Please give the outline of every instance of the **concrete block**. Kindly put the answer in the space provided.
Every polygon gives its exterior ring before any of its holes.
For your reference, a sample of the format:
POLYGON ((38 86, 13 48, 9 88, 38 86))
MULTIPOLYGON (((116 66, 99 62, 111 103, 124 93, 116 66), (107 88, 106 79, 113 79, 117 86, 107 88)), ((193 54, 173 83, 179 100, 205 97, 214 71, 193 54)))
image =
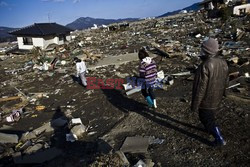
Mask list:
POLYGON ((12 134, 0 133, 0 143, 18 143, 18 136, 14 134, 12 134))
POLYGON ((83 136, 83 134, 87 132, 87 127, 83 125, 77 125, 75 126, 71 129, 71 133, 76 136, 78 137, 78 138, 83 136))
POLYGON ((28 148, 24 151, 24 153, 29 154, 30 154, 34 153, 43 148, 43 145, 39 143, 35 145, 28 148))
POLYGON ((35 135, 39 136, 37 135, 41 135, 39 134, 46 132, 44 133, 49 133, 54 131, 54 128, 52 127, 50 122, 48 123, 47 123, 40 127, 32 131, 36 134, 35 135))
POLYGON ((25 141, 29 140, 34 139, 37 137, 35 133, 33 132, 25 132, 27 133, 23 133, 21 139, 20 140, 24 142, 25 141))
POLYGON ((131 166, 130 165, 130 164, 127 158, 123 152, 121 151, 117 151, 116 153, 119 157, 123 163, 122 166, 127 167, 131 166))
POLYGON ((127 137, 124 142, 120 150, 121 151, 125 153, 127 152, 134 153, 147 153, 147 149, 149 145, 149 138, 147 137, 143 137, 137 136, 139 137, 127 137))

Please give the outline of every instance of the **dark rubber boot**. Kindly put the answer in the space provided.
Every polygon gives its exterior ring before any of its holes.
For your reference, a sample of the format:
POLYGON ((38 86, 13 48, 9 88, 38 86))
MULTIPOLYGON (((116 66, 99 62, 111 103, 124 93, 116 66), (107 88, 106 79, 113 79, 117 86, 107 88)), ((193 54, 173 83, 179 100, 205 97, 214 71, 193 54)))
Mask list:
POLYGON ((212 132, 215 139, 213 143, 214 146, 222 146, 226 145, 226 143, 222 136, 220 131, 218 127, 214 127, 216 128, 213 128, 213 132, 212 132))

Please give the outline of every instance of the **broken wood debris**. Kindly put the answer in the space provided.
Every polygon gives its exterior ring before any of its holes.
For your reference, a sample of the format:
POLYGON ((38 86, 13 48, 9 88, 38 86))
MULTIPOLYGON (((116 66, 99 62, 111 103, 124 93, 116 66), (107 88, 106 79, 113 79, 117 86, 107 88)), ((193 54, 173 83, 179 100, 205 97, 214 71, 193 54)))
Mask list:
POLYGON ((8 97, 0 98, 0 102, 10 101, 20 99, 22 97, 18 96, 13 96, 15 97, 8 97))
MULTIPOLYGON (((129 62, 129 68, 120 66, 115 63, 115 67, 106 65, 97 69, 94 63, 110 55, 117 55, 124 54, 129 57, 128 53, 132 53, 137 56, 138 48, 143 46, 150 52, 161 54, 169 58, 161 60, 158 67, 169 74, 157 77, 162 80, 167 84, 186 84, 186 77, 178 77, 181 76, 186 76, 193 80, 192 72, 185 73, 189 65, 195 66, 198 62, 198 57, 200 49, 200 42, 207 36, 215 36, 222 44, 221 54, 223 58, 229 60, 229 67, 239 71, 238 75, 232 76, 233 81, 230 86, 241 84, 233 89, 226 90, 235 96, 234 98, 228 97, 233 102, 248 101, 249 74, 237 79, 241 75, 249 70, 249 48, 247 39, 249 39, 248 22, 247 17, 237 18, 230 17, 225 24, 221 24, 219 19, 214 19, 208 20, 201 17, 200 12, 182 17, 151 19, 133 23, 124 31, 108 32, 104 29, 77 31, 75 40, 70 43, 63 46, 56 46, 48 52, 44 53, 45 57, 34 60, 35 64, 31 64, 35 69, 36 65, 43 70, 27 70, 25 73, 21 71, 11 71, 17 74, 10 78, 6 75, 11 67, 2 66, 7 73, 3 74, 5 80, 1 86, 4 95, 11 94, 10 96, 14 96, 11 91, 8 91, 9 83, 13 83, 19 87, 21 91, 25 93, 35 89, 39 84, 39 91, 52 91, 51 96, 28 93, 29 110, 27 119, 31 118, 35 120, 39 118, 40 114, 49 114, 49 112, 37 112, 34 110, 36 106, 45 105, 50 111, 50 107, 42 103, 38 98, 45 97, 49 98, 43 100, 50 103, 53 107, 52 111, 56 110, 54 105, 60 104, 70 116, 73 112, 93 104, 97 104, 96 109, 100 111, 99 103, 104 103, 103 110, 112 110, 114 108, 106 105, 106 101, 103 101, 96 95, 98 91, 88 91, 82 90, 84 95, 83 104, 61 104, 65 102, 58 97, 64 96, 68 90, 73 92, 76 88, 72 83, 71 74, 75 71, 71 65, 72 59, 76 56, 81 58, 94 67, 90 75, 102 78, 116 74, 119 77, 123 78, 130 75, 133 76, 136 72, 132 71, 130 67, 136 67, 136 62, 129 62), (52 59, 51 68, 48 68, 44 59, 52 59), (50 80, 57 81, 56 86, 50 80), (233 38, 236 32, 237 38, 233 38), (184 71, 184 73, 178 73, 180 71, 184 71), (155 43, 155 49, 152 44, 155 43), (239 22, 242 24, 234 24, 239 22), (65 75, 59 73, 67 73, 65 75), (55 91, 55 88, 60 90, 55 91)), ((30 127, 29 132, 22 138, 31 138, 27 142, 22 142, 20 151, 24 153, 30 143, 34 147, 26 152, 32 152, 40 148, 42 143, 45 149, 53 146, 37 140, 46 136, 44 132, 56 132, 54 125, 65 128, 65 120, 53 124, 45 122, 46 127, 41 128, 37 134, 37 128, 30 127)), ((90 137, 100 136, 102 121, 98 122, 100 114, 98 112, 98 116, 88 121, 94 124, 97 122, 97 125, 93 125, 96 135, 90 137)), ((183 154, 181 149, 175 150, 184 158, 191 158, 190 162, 204 165, 204 161, 196 159, 190 155, 183 154)), ((103 119, 108 120, 108 125, 112 126, 113 120, 108 117, 114 114, 110 111, 108 116, 104 114, 103 119)), ((137 157, 135 161, 129 165, 132 166, 140 159, 146 164, 148 164, 146 160, 137 157)), ((87 110, 80 113, 84 118, 89 119, 87 110)), ((209 162, 215 166, 219 164, 216 158, 209 162)), ((166 93, 166 99, 173 95, 172 90, 166 93)), ((243 155, 245 151, 235 150, 235 154, 243 155)), ((167 144, 161 138, 153 142, 167 144)), ((179 104, 180 97, 176 97, 173 103, 179 104)), ((76 123, 80 131, 85 128, 79 126, 83 123, 76 123)), ((182 101, 189 102, 189 98, 185 96, 182 101)), ((182 140, 178 140, 177 144, 184 146, 182 140)), ((160 107, 164 104, 163 100, 158 102, 160 107)), ((189 90, 191 83, 183 88, 189 90)), ((112 100, 108 99, 116 108, 118 108, 112 100)), ((121 58, 112 57, 113 61, 115 58, 121 62, 121 58)), ((11 108, 7 106, 8 112, 12 112, 11 108)), ((234 105, 232 108, 229 103, 229 110, 234 109, 234 105)), ((108 154, 104 158, 114 157, 108 154)), ((128 86, 125 90, 129 91, 132 90, 128 86)), ((177 149, 173 144, 170 149, 177 149)), ((232 141, 236 139, 231 134, 232 141)), ((117 144, 115 139, 112 144, 117 144)), ((7 101, 12 105, 11 103, 16 101, 7 101)), ((78 99, 77 95, 72 98, 78 99)), ((86 159, 80 161, 85 163, 86 159)), ((237 119, 235 122, 243 120, 237 119)), ((241 123, 239 127, 244 127, 241 123)), ((189 139, 184 141, 189 143, 189 139)), ((226 161, 231 161, 226 157, 226 161)), ((117 135, 118 140, 121 136, 117 135)), ((82 92, 76 92, 82 95, 82 92)), ((89 115, 96 114, 94 112, 89 115)), ((173 112, 168 112, 170 113, 177 114, 173 112)))

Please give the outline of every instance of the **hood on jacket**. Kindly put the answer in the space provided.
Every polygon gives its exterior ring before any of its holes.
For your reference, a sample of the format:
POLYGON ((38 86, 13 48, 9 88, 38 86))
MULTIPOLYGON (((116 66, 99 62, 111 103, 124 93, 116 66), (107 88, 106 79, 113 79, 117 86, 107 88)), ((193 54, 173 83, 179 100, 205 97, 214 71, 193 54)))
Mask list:
POLYGON ((152 61, 153 60, 149 57, 147 57, 145 58, 141 61, 147 63, 145 64, 150 64, 152 61))

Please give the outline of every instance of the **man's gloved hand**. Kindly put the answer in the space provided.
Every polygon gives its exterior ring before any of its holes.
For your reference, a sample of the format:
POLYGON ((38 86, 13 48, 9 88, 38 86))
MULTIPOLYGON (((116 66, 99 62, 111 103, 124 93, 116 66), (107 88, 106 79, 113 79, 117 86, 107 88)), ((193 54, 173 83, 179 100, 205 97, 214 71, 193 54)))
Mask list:
POLYGON ((86 70, 86 74, 90 73, 88 72, 90 71, 86 70))

